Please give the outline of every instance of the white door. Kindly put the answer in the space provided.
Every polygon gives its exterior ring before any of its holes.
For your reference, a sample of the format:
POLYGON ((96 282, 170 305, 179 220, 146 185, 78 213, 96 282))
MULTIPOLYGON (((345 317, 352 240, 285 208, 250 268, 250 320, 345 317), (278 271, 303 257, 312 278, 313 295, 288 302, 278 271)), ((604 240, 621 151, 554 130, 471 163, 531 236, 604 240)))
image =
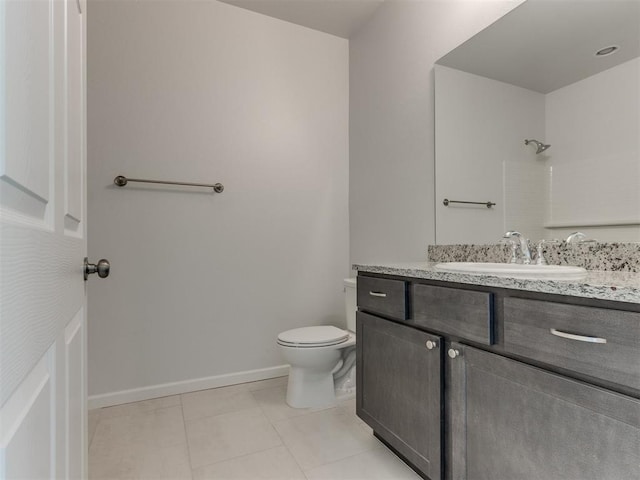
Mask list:
POLYGON ((86 363, 86 310, 83 260, 86 251, 85 136, 85 26, 86 0, 0 0, 0 479, 87 478, 86 363))

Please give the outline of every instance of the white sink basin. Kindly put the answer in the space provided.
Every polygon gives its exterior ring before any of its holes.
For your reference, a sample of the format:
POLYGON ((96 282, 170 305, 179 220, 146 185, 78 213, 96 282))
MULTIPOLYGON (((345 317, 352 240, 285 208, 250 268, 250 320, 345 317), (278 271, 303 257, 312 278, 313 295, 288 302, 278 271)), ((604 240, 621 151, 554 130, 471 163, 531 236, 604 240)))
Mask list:
POLYGON ((454 273, 479 274, 524 279, 563 280, 578 280, 586 277, 586 271, 583 267, 567 266, 543 265, 531 265, 500 263, 457 262, 437 263, 434 268, 438 271, 454 273))

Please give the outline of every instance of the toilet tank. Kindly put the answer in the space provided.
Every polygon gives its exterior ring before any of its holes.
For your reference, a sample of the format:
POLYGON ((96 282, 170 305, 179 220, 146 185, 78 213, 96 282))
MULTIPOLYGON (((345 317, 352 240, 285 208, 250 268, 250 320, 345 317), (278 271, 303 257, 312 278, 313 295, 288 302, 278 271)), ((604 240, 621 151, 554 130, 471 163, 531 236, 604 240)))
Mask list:
POLYGON ((356 278, 348 278, 344 280, 345 302, 346 322, 348 331, 356 332, 356 311, 357 307, 356 292, 356 278))

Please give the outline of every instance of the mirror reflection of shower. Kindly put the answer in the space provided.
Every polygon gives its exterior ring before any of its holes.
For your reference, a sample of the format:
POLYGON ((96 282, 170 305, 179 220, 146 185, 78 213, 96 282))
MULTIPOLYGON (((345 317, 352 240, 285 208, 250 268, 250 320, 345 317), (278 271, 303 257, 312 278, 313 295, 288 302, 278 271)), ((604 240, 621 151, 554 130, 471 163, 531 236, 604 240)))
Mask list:
POLYGON ((551 145, 547 144, 544 144, 534 139, 525 139, 524 143, 526 144, 524 145, 528 145, 531 143, 535 145, 537 147, 536 154, 539 154, 543 152, 548 149, 551 145))

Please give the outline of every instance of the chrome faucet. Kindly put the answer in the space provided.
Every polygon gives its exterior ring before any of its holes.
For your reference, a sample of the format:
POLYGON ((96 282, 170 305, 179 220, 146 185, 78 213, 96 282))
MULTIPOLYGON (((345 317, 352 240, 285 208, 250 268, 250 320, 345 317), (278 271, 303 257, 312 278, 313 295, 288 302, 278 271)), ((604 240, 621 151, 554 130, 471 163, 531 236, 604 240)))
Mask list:
POLYGON ((531 262, 531 255, 527 239, 523 237, 521 233, 516 231, 509 231, 505 233, 503 238, 507 239, 513 246, 513 254, 511 259, 511 263, 530 264, 531 262))
POLYGON ((575 243, 579 243, 585 241, 586 237, 587 236, 583 233, 578 231, 579 232, 574 232, 567 237, 566 242, 569 244, 575 243))
POLYGON ((544 256, 544 247, 547 242, 543 239, 537 244, 537 251, 535 263, 537 265, 547 265, 547 262, 544 256))

